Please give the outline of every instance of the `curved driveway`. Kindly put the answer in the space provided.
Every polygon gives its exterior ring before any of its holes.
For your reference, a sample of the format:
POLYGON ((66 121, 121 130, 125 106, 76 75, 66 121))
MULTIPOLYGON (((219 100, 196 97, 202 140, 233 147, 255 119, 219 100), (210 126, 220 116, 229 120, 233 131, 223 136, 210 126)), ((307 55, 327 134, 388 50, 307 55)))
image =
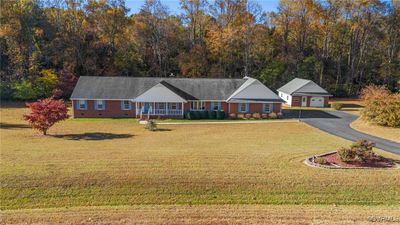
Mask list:
MULTIPOLYGON (((339 111, 327 110, 302 110, 300 118, 302 122, 304 122, 323 131, 352 141, 356 141, 360 139, 366 139, 372 141, 376 143, 376 147, 383 150, 400 155, 400 143, 398 143, 374 136, 359 132, 355 130, 350 127, 350 123, 351 123, 358 118, 358 116, 351 114, 339 111)), ((286 117, 299 118, 299 110, 283 110, 283 112, 286 117)))

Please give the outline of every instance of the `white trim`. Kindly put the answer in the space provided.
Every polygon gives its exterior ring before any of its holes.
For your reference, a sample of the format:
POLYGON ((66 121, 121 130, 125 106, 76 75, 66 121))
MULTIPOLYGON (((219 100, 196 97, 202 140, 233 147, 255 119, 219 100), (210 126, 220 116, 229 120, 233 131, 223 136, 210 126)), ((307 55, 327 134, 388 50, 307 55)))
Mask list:
POLYGON ((98 98, 70 98, 70 100, 108 100, 119 101, 128 100, 134 102, 134 99, 114 99, 98 98))

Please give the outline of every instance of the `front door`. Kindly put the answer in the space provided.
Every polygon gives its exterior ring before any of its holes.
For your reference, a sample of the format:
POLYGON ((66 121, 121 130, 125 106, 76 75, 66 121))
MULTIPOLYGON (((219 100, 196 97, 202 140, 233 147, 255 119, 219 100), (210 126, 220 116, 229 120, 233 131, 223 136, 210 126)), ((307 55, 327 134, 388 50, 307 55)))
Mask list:
POLYGON ((307 96, 302 96, 301 106, 304 107, 308 106, 307 105, 307 96))

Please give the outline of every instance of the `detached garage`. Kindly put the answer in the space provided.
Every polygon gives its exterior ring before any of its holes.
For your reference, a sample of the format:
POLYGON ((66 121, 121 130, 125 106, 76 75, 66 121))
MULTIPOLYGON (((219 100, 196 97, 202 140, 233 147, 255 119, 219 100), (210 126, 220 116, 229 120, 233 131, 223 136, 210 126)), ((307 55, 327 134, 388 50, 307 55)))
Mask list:
POLYGON ((291 81, 277 90, 280 98, 284 100, 287 105, 295 107, 328 107, 329 97, 333 95, 331 95, 324 89, 314 82, 310 80, 296 78, 291 81))

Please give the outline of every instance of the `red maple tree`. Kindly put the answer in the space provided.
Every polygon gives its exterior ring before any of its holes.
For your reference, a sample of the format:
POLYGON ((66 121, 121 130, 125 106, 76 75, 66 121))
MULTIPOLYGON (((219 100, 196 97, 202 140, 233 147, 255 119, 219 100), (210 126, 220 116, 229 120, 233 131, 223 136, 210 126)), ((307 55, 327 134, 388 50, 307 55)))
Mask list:
POLYGON ((45 98, 47 99, 40 100, 36 102, 27 104, 31 111, 31 113, 23 116, 24 120, 28 121, 31 125, 33 129, 36 129, 40 131, 46 136, 48 129, 56 123, 63 120, 67 119, 69 117, 67 113, 67 107, 63 100, 55 100, 51 98, 45 98))

